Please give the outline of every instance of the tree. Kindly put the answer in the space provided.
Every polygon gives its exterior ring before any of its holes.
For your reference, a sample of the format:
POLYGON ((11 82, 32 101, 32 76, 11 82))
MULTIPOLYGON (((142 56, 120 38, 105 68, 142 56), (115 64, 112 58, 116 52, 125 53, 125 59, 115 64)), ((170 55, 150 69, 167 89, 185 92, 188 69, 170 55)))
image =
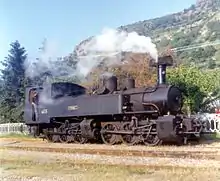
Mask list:
POLYGON ((208 108, 208 105, 215 99, 220 98, 220 73, 219 69, 209 70, 200 70, 198 67, 194 66, 190 66, 182 65, 178 67, 173 69, 168 69, 167 74, 167 78, 169 83, 179 86, 185 93, 184 108, 184 112, 188 112, 189 110, 189 113, 194 112, 194 113, 200 111, 211 111, 209 106, 208 108))
POLYGON ((1 106, 2 114, 6 120, 11 120, 9 121, 14 122, 21 121, 23 112, 22 110, 22 106, 24 102, 24 88, 26 83, 25 76, 25 69, 24 64, 27 57, 26 51, 24 47, 21 47, 20 42, 16 41, 10 44, 11 48, 9 51, 9 54, 2 63, 4 67, 2 71, 2 93, 1 106))
POLYGON ((165 37, 163 37, 160 42, 159 45, 159 47, 164 47, 168 46, 170 41, 165 37))

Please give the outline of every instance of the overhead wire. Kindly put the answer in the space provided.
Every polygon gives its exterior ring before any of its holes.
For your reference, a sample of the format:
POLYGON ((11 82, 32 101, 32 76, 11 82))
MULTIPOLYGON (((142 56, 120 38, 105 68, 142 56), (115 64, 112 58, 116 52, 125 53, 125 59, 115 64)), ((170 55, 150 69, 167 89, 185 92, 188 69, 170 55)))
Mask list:
MULTIPOLYGON (((176 52, 191 50, 193 49, 206 47, 209 46, 213 46, 220 45, 220 40, 217 40, 217 41, 197 44, 186 46, 179 47, 173 48, 172 47, 171 51, 176 52)), ((81 59, 84 58, 89 58, 104 57, 108 57, 115 56, 121 53, 122 52, 112 52, 110 53, 101 54, 95 55, 85 55, 78 56, 76 57, 81 59)))
POLYGON ((211 43, 211 42, 200 44, 196 44, 191 46, 187 46, 179 47, 171 49, 171 51, 176 52, 190 50, 198 48, 201 48, 209 46, 213 46, 220 45, 220 40, 218 41, 216 41, 211 43))

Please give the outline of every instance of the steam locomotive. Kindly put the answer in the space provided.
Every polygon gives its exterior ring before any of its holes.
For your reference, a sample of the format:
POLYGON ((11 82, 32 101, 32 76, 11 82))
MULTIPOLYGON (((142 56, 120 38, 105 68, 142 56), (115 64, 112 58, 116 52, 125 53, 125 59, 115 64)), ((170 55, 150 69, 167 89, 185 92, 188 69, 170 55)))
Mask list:
POLYGON ((192 117, 188 117, 181 112, 183 104, 183 97, 182 92, 177 86, 166 84, 166 66, 173 66, 173 58, 168 56, 158 58, 157 62, 150 65, 157 67, 157 71, 158 83, 153 87, 135 88, 135 79, 127 78, 124 89, 118 89, 117 84, 117 77, 113 76, 109 77, 105 80, 105 85, 102 90, 97 91, 93 94, 86 93, 86 88, 74 83, 64 82, 59 82, 45 85, 41 87, 30 87, 26 88, 25 110, 24 115, 25 123, 29 126, 31 134, 38 136, 43 136, 50 142, 80 143, 82 144, 91 141, 100 142, 112 145, 118 143, 124 143, 128 145, 143 144, 153 146, 161 144, 163 142, 174 142, 180 144, 186 144, 189 139, 194 138, 199 138, 203 127, 199 120, 192 117))

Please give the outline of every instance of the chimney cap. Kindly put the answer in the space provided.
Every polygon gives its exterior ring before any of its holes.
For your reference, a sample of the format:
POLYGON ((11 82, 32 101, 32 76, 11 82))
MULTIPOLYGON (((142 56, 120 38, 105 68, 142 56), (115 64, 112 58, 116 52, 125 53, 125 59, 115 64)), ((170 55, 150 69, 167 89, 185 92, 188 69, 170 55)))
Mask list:
POLYGON ((173 60, 172 56, 168 55, 169 56, 165 56, 159 57, 157 62, 155 62, 152 58, 150 61, 150 66, 155 67, 159 66, 157 65, 161 65, 172 66, 173 64, 173 60))

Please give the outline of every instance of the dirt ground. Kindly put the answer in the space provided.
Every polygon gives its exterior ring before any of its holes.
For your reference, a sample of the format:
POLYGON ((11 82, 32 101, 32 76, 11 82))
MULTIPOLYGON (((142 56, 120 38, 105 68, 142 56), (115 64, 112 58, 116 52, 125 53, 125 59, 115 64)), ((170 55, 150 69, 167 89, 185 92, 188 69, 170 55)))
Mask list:
POLYGON ((21 180, 36 181, 40 180, 45 181, 59 180, 66 181, 73 180, 88 181, 111 180, 142 181, 172 180, 176 181, 187 180, 191 181, 198 180, 205 181, 210 180, 214 181, 220 180, 220 141, 192 146, 164 146, 156 147, 134 146, 129 147, 124 145, 117 145, 113 146, 89 144, 82 145, 72 144, 49 143, 37 140, 7 139, 0 139, 1 176, 1 180, 9 181, 21 180))

